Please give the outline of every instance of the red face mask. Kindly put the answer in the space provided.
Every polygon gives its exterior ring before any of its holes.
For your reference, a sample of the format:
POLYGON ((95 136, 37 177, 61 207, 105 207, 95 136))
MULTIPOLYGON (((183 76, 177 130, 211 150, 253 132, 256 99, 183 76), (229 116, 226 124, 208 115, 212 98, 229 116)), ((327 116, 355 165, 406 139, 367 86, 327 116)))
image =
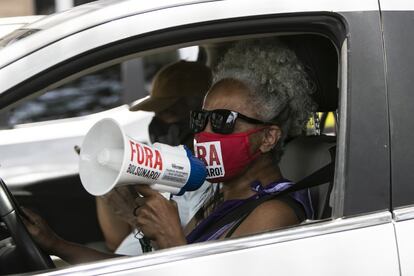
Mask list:
POLYGON ((235 177, 245 170, 248 165, 260 155, 260 150, 254 153, 250 153, 250 146, 249 135, 258 132, 264 128, 258 128, 243 133, 223 134, 201 132, 195 135, 196 144, 194 145, 196 157, 204 161, 207 167, 207 179, 213 183, 226 181, 235 177))

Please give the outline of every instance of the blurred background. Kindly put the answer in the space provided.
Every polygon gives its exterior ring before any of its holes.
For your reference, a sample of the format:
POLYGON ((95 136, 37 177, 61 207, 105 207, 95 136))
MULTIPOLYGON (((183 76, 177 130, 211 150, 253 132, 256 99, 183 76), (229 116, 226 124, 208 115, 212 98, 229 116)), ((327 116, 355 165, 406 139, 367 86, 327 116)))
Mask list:
MULTIPOLYGON (((145 87, 145 81, 142 79, 129 79, 127 75, 142 75, 142 69, 143 65, 141 59, 136 59, 122 65, 117 65, 84 77, 58 88, 48 92, 40 96, 16 106, 13 110, 2 116, 2 121, 0 128, 12 128, 18 125, 28 123, 39 122, 56 119, 71 118, 91 114, 118 106, 130 102, 147 94, 145 87), (122 89, 124 85, 128 89, 122 89), (134 90, 128 88, 134 86, 134 90)), ((0 0, 0 24, 3 30, 0 36, 5 37, 15 30, 18 23, 22 23, 21 28, 25 28, 24 24, 33 21, 41 20, 42 16, 64 11, 73 7, 91 2, 91 0, 0 0)))
POLYGON ((90 2, 94 2, 91 0, 0 0, 0 17, 13 17, 18 16, 41 15, 46 15, 65 10, 69 8, 90 2))
MULTIPOLYGON (((133 102, 148 95, 153 77, 157 71, 167 64, 182 59, 197 59, 198 49, 182 49, 161 54, 132 59, 87 75, 53 89, 39 96, 21 103, 5 114, 0 114, 0 129, 11 129, 30 123, 44 122, 59 119, 75 118, 100 112, 133 102)), ((6 46, 12 40, 8 39, 19 32, 24 32, 28 28, 26 24, 41 20, 46 15, 62 12, 73 7, 92 2, 91 0, 0 0, 0 48, 6 46)))

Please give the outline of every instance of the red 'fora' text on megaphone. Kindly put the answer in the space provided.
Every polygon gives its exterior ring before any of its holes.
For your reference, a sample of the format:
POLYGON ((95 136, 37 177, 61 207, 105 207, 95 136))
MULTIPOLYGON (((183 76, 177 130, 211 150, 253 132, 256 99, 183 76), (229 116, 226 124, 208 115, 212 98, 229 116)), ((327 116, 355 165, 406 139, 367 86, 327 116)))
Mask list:
POLYGON ((159 150, 142 145, 131 140, 129 140, 130 145, 131 149, 131 156, 130 161, 133 162, 135 161, 138 165, 142 165, 153 169, 163 170, 163 164, 161 155, 159 151, 159 150))

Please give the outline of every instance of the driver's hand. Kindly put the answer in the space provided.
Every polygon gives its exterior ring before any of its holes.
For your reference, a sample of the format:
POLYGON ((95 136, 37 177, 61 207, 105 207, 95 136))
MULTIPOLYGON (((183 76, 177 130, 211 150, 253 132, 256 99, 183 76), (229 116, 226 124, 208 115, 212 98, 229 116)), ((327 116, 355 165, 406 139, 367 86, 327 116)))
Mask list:
POLYGON ((48 225, 44 219, 34 212, 30 210, 25 208, 21 208, 24 213, 25 213, 26 217, 22 217, 23 222, 37 244, 49 254, 53 254, 54 250, 57 245, 60 238, 57 235, 48 225))

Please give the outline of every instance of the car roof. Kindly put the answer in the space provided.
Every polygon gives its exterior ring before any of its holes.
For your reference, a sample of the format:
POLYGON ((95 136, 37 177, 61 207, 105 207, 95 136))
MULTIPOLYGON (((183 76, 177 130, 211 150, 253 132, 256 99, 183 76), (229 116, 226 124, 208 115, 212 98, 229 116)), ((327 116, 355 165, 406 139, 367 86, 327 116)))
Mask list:
MULTIPOLYGON (((225 2, 230 4, 226 7, 233 7, 237 10, 238 6, 248 7, 252 10, 251 14, 259 14, 273 12, 279 12, 285 10, 286 6, 286 1, 281 1, 280 5, 272 0, 256 0, 255 5, 251 5, 251 0, 239 0, 235 1, 227 0, 157 0, 147 1, 125 0, 101 0, 75 7, 65 11, 47 16, 14 32, 16 36, 3 43, 0 37, 0 69, 27 55, 64 38, 91 28, 110 22, 140 14, 182 6, 213 2, 225 2), (13 43, 24 37, 30 36, 35 34, 29 43, 13 43), (4 44, 8 45, 9 40, 14 45, 13 50, 8 50, 9 47, 1 48, 4 44)), ((335 10, 378 10, 378 5, 377 1, 371 0, 361 2, 357 0, 351 0, 347 1, 335 0, 329 6, 336 7, 335 10)), ((303 0, 290 5, 286 12, 292 12, 291 7, 299 12, 314 11, 327 6, 326 0, 314 0, 312 6, 302 7, 303 0)), ((329 10, 321 9, 325 11, 333 11, 329 10)))
MULTIPOLYGON (((221 0, 159 0, 145 1, 127 0, 101 0, 78 6, 71 9, 44 17, 30 24, 25 25, 18 29, 7 37, 8 42, 13 43, 19 40, 20 37, 26 37, 31 34, 44 30, 48 30, 49 35, 45 36, 31 44, 29 50, 26 44, 24 47, 14 47, 13 51, 0 60, 0 68, 20 58, 29 53, 39 49, 49 44, 83 30, 115 20, 138 14, 143 13, 180 6, 206 2, 223 1, 221 0)), ((0 51, 2 41, 0 35, 0 51)))
POLYGON ((30 25, 29 28, 40 29, 48 29, 60 24, 66 24, 70 22, 70 28, 67 33, 71 33, 97 25, 117 19, 141 13, 178 6, 203 2, 208 2, 217 1, 219 0, 162 0, 142 1, 138 4, 136 0, 101 0, 78 6, 68 10, 50 15, 41 20, 30 25))

